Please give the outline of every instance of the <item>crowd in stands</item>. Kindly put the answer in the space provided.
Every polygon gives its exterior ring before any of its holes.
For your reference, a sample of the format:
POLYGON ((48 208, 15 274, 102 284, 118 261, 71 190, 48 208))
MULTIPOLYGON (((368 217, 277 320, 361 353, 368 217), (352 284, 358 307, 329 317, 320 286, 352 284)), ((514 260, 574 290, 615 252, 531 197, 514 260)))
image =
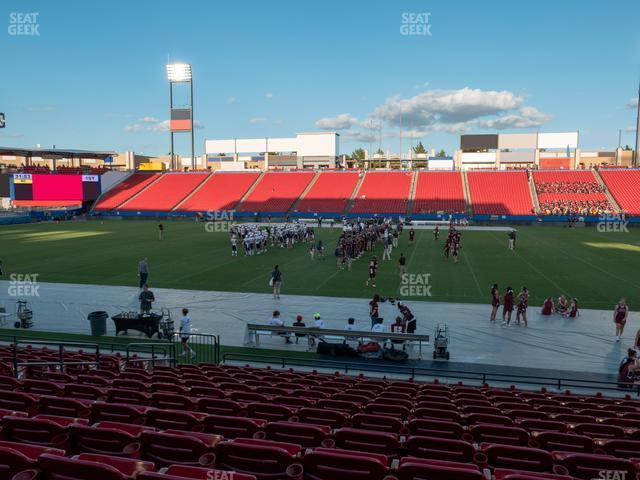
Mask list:
POLYGON ((565 194, 586 194, 601 193, 606 191, 605 187, 597 182, 566 182, 556 181, 554 182, 544 182, 536 183, 536 190, 538 194, 542 193, 565 194))
POLYGON ((601 199, 597 200, 564 200, 540 201, 540 211, 545 215, 583 215, 596 216, 613 214, 615 210, 607 199, 601 199))

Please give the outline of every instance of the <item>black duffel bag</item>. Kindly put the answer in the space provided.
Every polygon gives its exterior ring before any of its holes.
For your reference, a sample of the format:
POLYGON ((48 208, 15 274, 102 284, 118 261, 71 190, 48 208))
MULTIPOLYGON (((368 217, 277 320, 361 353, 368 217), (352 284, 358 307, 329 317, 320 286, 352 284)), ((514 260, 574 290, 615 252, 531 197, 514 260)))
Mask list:
POLYGON ((357 357, 359 353, 353 348, 347 344, 339 343, 329 343, 325 341, 321 341, 317 347, 317 353, 323 355, 357 357))
POLYGON ((408 361, 408 355, 405 351, 401 350, 391 349, 384 349, 383 354, 383 359, 394 362, 403 363, 408 361))

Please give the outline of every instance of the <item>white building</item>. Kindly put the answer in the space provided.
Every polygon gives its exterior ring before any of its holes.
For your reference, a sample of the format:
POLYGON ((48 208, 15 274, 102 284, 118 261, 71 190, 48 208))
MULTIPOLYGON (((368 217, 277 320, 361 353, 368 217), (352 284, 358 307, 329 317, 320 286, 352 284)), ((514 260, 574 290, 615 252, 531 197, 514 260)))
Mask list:
POLYGON ((291 138, 263 138, 216 140, 206 140, 205 147, 208 163, 213 169, 232 170, 239 170, 250 164, 258 165, 265 169, 271 167, 317 168, 322 167, 335 168, 339 157, 339 134, 335 132, 302 132, 291 138))

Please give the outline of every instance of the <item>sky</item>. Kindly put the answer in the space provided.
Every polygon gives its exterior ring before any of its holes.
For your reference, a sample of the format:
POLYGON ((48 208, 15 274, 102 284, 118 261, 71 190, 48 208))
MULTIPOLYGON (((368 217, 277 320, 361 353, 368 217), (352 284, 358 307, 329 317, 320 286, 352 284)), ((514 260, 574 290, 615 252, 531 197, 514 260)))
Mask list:
MULTIPOLYGON (((64 0, 0 0, 0 111, 6 115, 6 128, 0 130, 1 146, 48 147, 127 151, 160 155, 169 152, 167 61, 192 63, 197 154, 203 153, 205 139, 288 137, 307 131, 337 131, 341 136, 341 154, 360 147, 396 152, 420 141, 428 148, 453 153, 462 133, 489 133, 579 131, 582 149, 612 149, 618 145, 618 132, 622 129, 622 145, 635 143, 635 105, 640 77, 640 2, 636 0, 583 1, 573 0, 482 1, 342 0, 203 1, 126 0, 94 1, 64 0)), ((176 136, 176 152, 188 156, 190 141, 185 134, 176 136)))

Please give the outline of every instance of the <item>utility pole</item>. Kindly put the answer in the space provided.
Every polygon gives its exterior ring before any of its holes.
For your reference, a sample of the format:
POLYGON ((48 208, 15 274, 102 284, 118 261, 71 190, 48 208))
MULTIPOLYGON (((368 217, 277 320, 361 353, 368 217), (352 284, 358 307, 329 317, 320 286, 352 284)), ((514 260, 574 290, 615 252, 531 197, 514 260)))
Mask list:
POLYGON ((636 167, 638 166, 638 158, 640 147, 640 139, 639 135, 640 125, 640 81, 639 83, 638 91, 637 106, 637 115, 636 134, 636 138, 634 156, 633 166, 636 167))

